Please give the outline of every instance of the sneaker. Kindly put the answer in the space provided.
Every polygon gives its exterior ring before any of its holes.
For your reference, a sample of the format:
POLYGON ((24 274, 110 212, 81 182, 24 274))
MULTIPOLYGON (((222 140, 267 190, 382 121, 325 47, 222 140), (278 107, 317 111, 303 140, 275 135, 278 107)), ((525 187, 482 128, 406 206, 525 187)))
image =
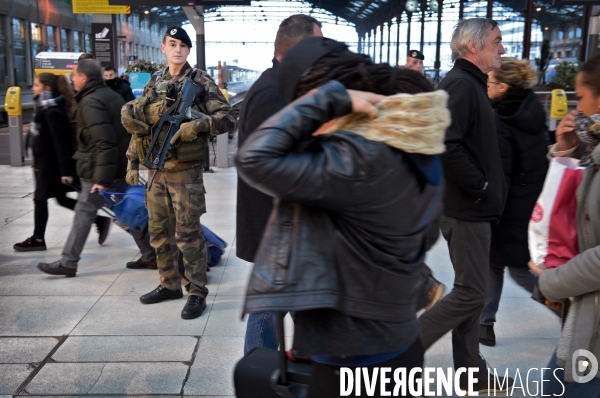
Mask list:
POLYGON ((203 297, 195 295, 189 295, 187 302, 184 307, 181 313, 181 317, 184 319, 194 319, 199 317, 202 315, 203 311, 206 307, 206 299, 203 297))
POLYGON ((44 239, 40 242, 32 236, 24 241, 13 245, 13 249, 20 252, 37 251, 41 251, 48 250, 44 239))
POLYGON ((496 344, 495 334, 493 329, 493 325, 479 325, 479 343, 485 345, 485 346, 494 347, 496 344))
POLYGON ((39 270, 48 274, 55 275, 63 275, 66 277, 76 277, 77 268, 69 268, 65 267, 61 264, 61 260, 50 263, 39 263, 37 266, 39 270))
POLYGON ((101 245, 105 242, 106 238, 107 238, 111 223, 111 219, 108 217, 101 216, 97 216, 96 220, 95 222, 97 227, 97 231, 99 235, 98 239, 98 243, 101 245))
POLYGON ((143 261, 141 258, 135 261, 129 262, 126 264, 126 268, 131 269, 144 269, 144 268, 157 270, 157 265, 156 260, 150 261, 143 261))
POLYGON ((437 280, 431 276, 432 282, 431 286, 428 292, 429 302, 424 309, 426 311, 430 309, 436 303, 441 299, 445 290, 445 285, 437 280))
POLYGON ((171 290, 161 285, 160 284, 157 288, 150 292, 141 296, 140 301, 144 304, 152 304, 161 302, 166 300, 183 298, 183 294, 181 288, 177 290, 171 290))
MULTIPOLYGON (((500 380, 499 381, 494 378, 494 376, 489 376, 489 385, 487 378, 477 383, 473 387, 473 392, 478 393, 479 397, 483 394, 490 396, 495 396, 496 394, 506 392, 512 388, 514 384, 514 379, 507 376, 506 378, 499 376, 500 380)), ((466 392, 468 391, 468 388, 464 385, 461 379, 460 387, 461 391, 466 392)))

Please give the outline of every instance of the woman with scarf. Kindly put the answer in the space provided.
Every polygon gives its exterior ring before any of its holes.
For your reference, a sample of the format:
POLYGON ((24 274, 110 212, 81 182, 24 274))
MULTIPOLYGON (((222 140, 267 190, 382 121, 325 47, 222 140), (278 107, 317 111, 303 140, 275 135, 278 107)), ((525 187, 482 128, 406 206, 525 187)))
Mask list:
MULTIPOLYGON (((436 218, 441 200, 441 163, 436 155, 444 151, 444 134, 450 118, 446 105, 447 93, 434 91, 424 76, 416 72, 373 63, 367 56, 350 52, 344 44, 316 36, 305 40, 287 52, 280 66, 279 88, 283 98, 290 104, 261 125, 240 148, 236 161, 239 175, 251 185, 276 199, 257 254, 246 297, 245 312, 272 311, 295 311, 293 352, 297 357, 310 356, 315 361, 308 397, 337 397, 340 393, 340 367, 366 367, 385 366, 393 369, 422 367, 424 352, 418 338, 417 312, 427 270, 424 261, 426 252, 431 245, 430 233, 439 229, 436 218)), ((375 397, 381 392, 378 382, 375 397)))
MULTIPOLYGON (((48 217, 48 199, 55 198, 57 203, 61 206, 73 210, 77 201, 66 196, 66 193, 75 190, 71 187, 77 184, 78 180, 75 171, 75 162, 72 158, 74 152, 73 141, 71 135, 71 115, 74 109, 74 95, 70 84, 65 76, 58 76, 51 73, 43 73, 35 78, 32 89, 34 94, 35 108, 33 119, 29 127, 29 141, 32 148, 34 173, 36 185, 34 195, 34 230, 33 235, 22 242, 17 243, 13 246, 14 250, 22 252, 46 250, 45 233, 48 217)), ((101 228, 106 224, 110 225, 110 219, 106 217, 98 217, 96 224, 101 228)))
POLYGON ((545 298, 553 302, 570 301, 558 346, 551 358, 543 377, 544 383, 543 394, 573 398, 577 397, 596 398, 600 397, 600 371, 599 367, 600 353, 600 171, 600 76, 600 55, 596 55, 585 63, 577 76, 575 88, 579 102, 576 110, 565 116, 557 128, 556 135, 557 143, 551 147, 549 154, 553 157, 566 156, 581 159, 580 165, 585 167, 583 178, 577 192, 577 225, 579 254, 560 267, 548 269, 529 263, 530 268, 539 275, 538 286, 545 298))
POLYGON ((500 222, 492 225, 489 280, 486 302, 480 318, 479 342, 487 346, 494 346, 496 342, 493 328, 500 301, 503 285, 505 267, 508 267, 510 275, 519 285, 531 293, 538 279, 527 267, 530 257, 527 242, 528 225, 533 209, 542 189, 548 167, 546 139, 546 119, 545 110, 535 94, 530 88, 535 78, 535 73, 528 61, 502 56, 500 69, 489 73, 487 85, 494 112, 499 145, 506 182, 509 188, 505 206, 500 222))

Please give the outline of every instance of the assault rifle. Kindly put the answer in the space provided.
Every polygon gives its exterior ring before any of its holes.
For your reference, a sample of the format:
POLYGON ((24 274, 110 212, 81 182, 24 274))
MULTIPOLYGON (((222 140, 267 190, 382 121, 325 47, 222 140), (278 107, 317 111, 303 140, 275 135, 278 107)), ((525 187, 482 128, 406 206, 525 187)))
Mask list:
POLYGON ((152 185, 158 171, 163 170, 169 152, 171 148, 171 139, 179 129, 182 123, 202 117, 203 114, 195 110, 191 109, 197 95, 204 91, 204 86, 200 83, 194 80, 195 75, 198 71, 194 71, 184 83, 181 90, 177 95, 176 101, 161 116, 159 120, 152 128, 152 139, 143 163, 148 169, 154 170, 153 175, 148 184, 146 190, 149 191, 152 185), (167 127, 160 142, 160 146, 155 156, 154 153, 156 148, 159 143, 159 135, 166 123, 167 127))

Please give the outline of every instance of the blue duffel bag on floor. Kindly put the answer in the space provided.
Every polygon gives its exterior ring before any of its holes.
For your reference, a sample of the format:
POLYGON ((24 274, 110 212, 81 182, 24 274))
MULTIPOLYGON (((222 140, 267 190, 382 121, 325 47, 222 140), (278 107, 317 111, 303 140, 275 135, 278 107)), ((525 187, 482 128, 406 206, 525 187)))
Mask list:
POLYGON ((147 229, 148 225, 148 212, 145 206, 144 195, 145 197, 145 188, 141 185, 136 186, 116 187, 111 187, 111 189, 125 188, 123 192, 113 191, 99 191, 107 203, 108 206, 113 213, 116 220, 120 223, 137 232, 141 232, 147 229))
POLYGON ((212 266, 218 265, 225 250, 227 243, 207 227, 205 225, 201 224, 203 230, 206 243, 207 251, 207 262, 209 267, 212 266))

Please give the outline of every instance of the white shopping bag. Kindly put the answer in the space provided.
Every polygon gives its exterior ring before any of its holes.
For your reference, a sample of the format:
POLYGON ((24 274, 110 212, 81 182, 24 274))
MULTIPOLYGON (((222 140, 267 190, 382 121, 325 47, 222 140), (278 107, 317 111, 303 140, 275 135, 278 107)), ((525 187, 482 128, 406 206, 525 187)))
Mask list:
POLYGON ((576 219, 577 204, 576 192, 583 176, 583 168, 579 167, 579 160, 570 158, 560 157, 552 159, 544 184, 543 189, 533 210, 528 229, 528 241, 530 254, 533 262, 537 265, 543 264, 549 268, 553 268, 562 265, 578 254, 576 219))

